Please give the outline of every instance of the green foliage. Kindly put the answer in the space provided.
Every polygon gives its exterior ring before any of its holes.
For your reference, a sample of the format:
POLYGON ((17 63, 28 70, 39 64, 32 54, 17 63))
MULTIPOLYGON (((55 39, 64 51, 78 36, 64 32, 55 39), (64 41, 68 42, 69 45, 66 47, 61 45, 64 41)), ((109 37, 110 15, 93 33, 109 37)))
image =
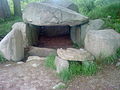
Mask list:
POLYGON ((115 18, 120 18, 120 14, 119 16, 120 12, 120 9, 119 11, 120 7, 120 1, 119 3, 115 3, 101 7, 96 8, 90 12, 88 14, 89 17, 93 19, 98 18, 108 18, 106 17, 111 16, 111 18, 117 19, 115 18))
POLYGON ((75 48, 79 49, 80 47, 77 43, 73 43, 73 48, 75 48))
POLYGON ((97 66, 98 67, 96 63, 95 62, 87 61, 83 61, 85 62, 80 63, 82 62, 70 62, 70 64, 69 69, 66 69, 61 72, 58 74, 61 80, 64 80, 62 81, 66 82, 74 77, 78 75, 84 75, 89 76, 87 75, 92 75, 96 74, 96 73, 98 70, 97 66))
POLYGON ((97 64, 95 62, 89 61, 85 61, 83 62, 82 63, 82 71, 83 75, 92 75, 96 74, 98 67, 97 69, 97 64))
POLYGON ((6 61, 6 60, 0 53, 0 63, 2 63, 6 61))
POLYGON ((3 19, 5 20, 0 20, 0 36, 4 36, 10 31, 13 24, 19 21, 21 21, 23 20, 19 17, 10 17, 12 18, 3 19))
MULTIPOLYGON (((63 70, 58 74, 57 74, 62 81, 66 82, 74 77, 78 75, 94 75, 97 71, 98 69, 96 63, 91 61, 78 62, 74 61, 70 61, 69 64, 69 69, 65 69, 63 70)), ((55 56, 57 56, 53 54, 48 56, 47 57, 45 60, 45 66, 55 70, 56 69, 55 62, 55 56)))
POLYGON ((105 23, 103 27, 104 28, 111 28, 116 30, 114 31, 118 31, 116 32, 120 33, 120 19, 114 19, 110 18, 112 19, 106 18, 102 19, 106 22, 105 23))
POLYGON ((69 71, 68 69, 65 69, 58 74, 59 78, 63 81, 66 82, 71 79, 72 75, 69 71))
POLYGON ((96 7, 101 7, 114 3, 118 2, 120 0, 95 0, 94 3, 96 7))
POLYGON ((55 56, 57 55, 52 54, 48 56, 47 56, 45 60, 45 66, 55 70, 56 69, 55 62, 55 56))
POLYGON ((74 2, 78 5, 79 9, 80 12, 84 14, 88 13, 89 12, 93 9, 95 8, 94 1, 96 0, 73 0, 73 2, 74 2))
POLYGON ((90 12, 89 11, 88 15, 91 19, 102 18, 105 22, 104 28, 110 28, 114 29, 118 32, 120 33, 120 1, 119 3, 115 3, 105 6, 96 8, 90 12))
POLYGON ((81 75, 82 73, 82 67, 81 62, 76 62, 72 61, 74 62, 69 62, 70 66, 69 68, 69 72, 74 76, 77 75, 81 75))
POLYGON ((86 14, 90 12, 96 8, 98 8, 96 7, 100 8, 113 3, 120 2, 119 0, 71 0, 76 4, 77 4, 81 13, 86 14))

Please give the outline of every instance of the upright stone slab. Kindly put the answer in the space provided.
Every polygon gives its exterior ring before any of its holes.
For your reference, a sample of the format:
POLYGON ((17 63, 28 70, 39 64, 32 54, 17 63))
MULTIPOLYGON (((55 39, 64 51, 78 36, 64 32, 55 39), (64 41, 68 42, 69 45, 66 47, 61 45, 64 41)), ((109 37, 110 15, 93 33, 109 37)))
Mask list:
POLYGON ((20 28, 16 29, 18 28, 13 28, 11 32, 10 32, 4 37, 0 43, 0 52, 3 56, 3 57, 7 59, 7 60, 18 61, 22 60, 24 57, 24 50, 23 41, 23 37, 22 32, 18 29, 20 28))
POLYGON ((61 57, 56 56, 55 60, 56 70, 57 68, 57 73, 59 73, 63 71, 64 70, 68 69, 69 67, 69 62, 65 60, 60 58, 61 57))
POLYGON ((81 44, 81 31, 80 26, 73 26, 72 28, 71 26, 70 32, 70 36, 73 43, 79 45, 80 48, 81 44))
POLYGON ((16 22, 12 27, 13 29, 20 30, 22 34, 23 38, 23 46, 26 48, 28 45, 28 40, 27 33, 26 24, 23 22, 16 22))
POLYGON ((71 39, 74 44, 77 43, 76 36, 76 27, 74 26, 72 27, 71 27, 70 31, 70 35, 71 39))

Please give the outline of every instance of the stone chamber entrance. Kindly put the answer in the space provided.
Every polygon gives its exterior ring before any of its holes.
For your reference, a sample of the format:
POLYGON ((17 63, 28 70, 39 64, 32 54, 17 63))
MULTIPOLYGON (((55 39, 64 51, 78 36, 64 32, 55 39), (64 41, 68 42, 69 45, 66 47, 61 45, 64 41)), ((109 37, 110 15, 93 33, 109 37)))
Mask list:
POLYGON ((31 31, 30 33, 31 37, 30 35, 32 42, 31 40, 32 44, 30 45, 42 48, 55 48, 53 49, 62 48, 69 48, 73 46, 73 45, 70 34, 70 29, 71 27, 67 25, 61 25, 47 26, 43 26, 29 25, 29 30, 31 31))

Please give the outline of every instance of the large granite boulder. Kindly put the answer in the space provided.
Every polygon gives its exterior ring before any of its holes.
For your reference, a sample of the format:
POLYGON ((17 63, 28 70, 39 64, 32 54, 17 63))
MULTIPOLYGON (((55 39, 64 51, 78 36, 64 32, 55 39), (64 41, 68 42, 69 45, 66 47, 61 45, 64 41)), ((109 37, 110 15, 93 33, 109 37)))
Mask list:
POLYGON ((49 3, 41 3, 36 2, 28 4, 24 11, 23 12, 23 18, 24 22, 31 24, 40 26, 55 25, 69 25, 71 26, 83 24, 83 23, 88 22, 88 17, 82 15, 74 11, 60 6, 48 4, 49 3))
POLYGON ((52 5, 57 5, 70 9, 74 11, 79 12, 78 6, 71 1, 69 0, 46 0, 41 3, 48 3, 52 5))
POLYGON ((103 26, 105 22, 101 19, 97 19, 93 20, 89 20, 89 23, 85 24, 81 26, 81 42, 84 47, 84 42, 86 34, 89 30, 97 30, 102 29, 103 26))
POLYGON ((3 56, 3 57, 7 59, 7 60, 18 61, 22 60, 24 57, 24 51, 23 40, 23 36, 21 30, 20 31, 19 27, 13 27, 12 31, 11 31, 4 37, 0 43, 0 52, 3 56))
POLYGON ((64 60, 77 61, 81 61, 90 60, 94 60, 94 56, 90 55, 92 54, 83 49, 82 49, 68 48, 66 49, 57 49, 57 52, 58 56, 64 60))
POLYGON ((116 51, 119 47, 120 49, 120 34, 115 31, 111 29, 104 29, 106 30, 102 30, 96 31, 98 30, 92 30, 88 31, 87 35, 86 33, 85 44, 85 49, 92 53, 92 54, 98 58, 99 57, 103 58, 106 57, 110 56, 114 54, 115 54, 116 51))

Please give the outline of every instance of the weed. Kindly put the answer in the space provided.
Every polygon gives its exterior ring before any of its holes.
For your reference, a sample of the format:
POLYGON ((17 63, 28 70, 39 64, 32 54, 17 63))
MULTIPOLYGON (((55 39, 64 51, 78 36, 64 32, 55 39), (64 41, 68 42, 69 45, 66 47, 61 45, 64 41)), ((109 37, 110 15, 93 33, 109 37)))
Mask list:
POLYGON ((48 56, 47 56, 45 60, 45 66, 55 70, 56 69, 55 62, 55 56, 57 55, 52 54, 48 56))
POLYGON ((72 78, 72 74, 70 73, 68 69, 65 69, 58 74, 58 75, 61 80, 65 82, 66 82, 72 78))
POLYGON ((6 60, 0 53, 0 63, 2 63, 6 61, 6 60))
POLYGON ((73 43, 73 48, 75 48, 79 49, 80 47, 77 43, 73 43))
POLYGON ((89 76, 87 75, 92 75, 96 74, 97 70, 98 72, 97 64, 95 62, 89 61, 83 61, 85 62, 80 63, 82 62, 70 62, 70 64, 69 69, 66 69, 59 73, 58 75, 62 81, 63 80, 65 82, 66 82, 74 77, 78 75, 84 75, 89 76))
POLYGON ((91 61, 83 61, 82 64, 82 74, 85 75, 92 75, 96 74, 98 68, 96 67, 98 67, 96 63, 91 61))

